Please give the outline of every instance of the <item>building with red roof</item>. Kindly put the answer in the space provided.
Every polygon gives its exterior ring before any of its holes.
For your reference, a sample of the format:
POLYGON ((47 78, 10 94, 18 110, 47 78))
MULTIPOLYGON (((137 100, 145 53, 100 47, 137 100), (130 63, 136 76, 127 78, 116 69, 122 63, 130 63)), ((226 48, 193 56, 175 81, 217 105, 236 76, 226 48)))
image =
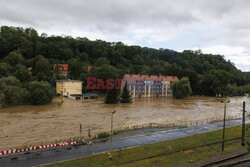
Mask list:
POLYGON ((92 66, 88 66, 88 71, 92 71, 90 70, 94 67, 92 66))
POLYGON ((54 73, 58 72, 59 74, 59 75, 63 76, 67 76, 68 74, 68 64, 54 64, 54 73))
POLYGON ((153 75, 145 75, 129 74, 125 74, 124 78, 123 79, 123 87, 126 81, 127 82, 127 86, 130 91, 132 95, 132 97, 163 97, 172 96, 171 84, 175 81, 179 80, 177 76, 173 76, 153 75))

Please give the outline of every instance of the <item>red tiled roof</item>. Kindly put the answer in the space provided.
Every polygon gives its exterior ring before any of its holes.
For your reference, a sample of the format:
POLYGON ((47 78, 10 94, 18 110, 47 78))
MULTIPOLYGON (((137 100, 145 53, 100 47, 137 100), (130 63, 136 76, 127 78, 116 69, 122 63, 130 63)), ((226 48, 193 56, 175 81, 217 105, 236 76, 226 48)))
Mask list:
POLYGON ((55 71, 56 65, 58 65, 58 67, 62 67, 63 69, 63 71, 68 71, 68 64, 59 64, 54 64, 54 69, 55 71))
POLYGON ((179 79, 178 78, 177 76, 171 76, 155 75, 145 75, 129 74, 125 74, 124 79, 129 80, 127 79, 138 80, 154 80, 152 81, 160 80, 164 81, 173 82, 179 79))
POLYGON ((93 67, 94 66, 88 66, 88 71, 90 71, 93 67))

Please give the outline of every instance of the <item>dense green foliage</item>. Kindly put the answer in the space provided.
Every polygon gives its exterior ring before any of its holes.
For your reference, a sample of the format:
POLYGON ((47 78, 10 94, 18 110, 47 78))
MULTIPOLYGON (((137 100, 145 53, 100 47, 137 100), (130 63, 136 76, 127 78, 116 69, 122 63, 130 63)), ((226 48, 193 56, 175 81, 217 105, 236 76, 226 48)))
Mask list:
POLYGON ((54 96, 54 90, 49 83, 45 82, 40 82, 36 81, 30 82, 22 82, 13 76, 7 76, 9 77, 4 77, 0 78, 0 107, 12 106, 26 104, 30 104, 39 105, 46 104, 50 102, 54 96))
MULTIPOLYGON (((86 77, 91 76, 104 79, 111 78, 122 78, 125 73, 159 75, 157 74, 168 75, 175 75, 179 78, 188 77, 193 91, 193 95, 207 95, 214 96, 218 94, 227 95, 234 89, 243 86, 244 93, 246 93, 245 85, 250 84, 250 73, 241 71, 236 69, 233 63, 225 60, 223 56, 219 55, 204 54, 199 51, 193 51, 187 50, 182 52, 178 52, 167 49, 155 49, 137 46, 127 46, 120 42, 106 42, 101 40, 91 41, 86 38, 73 38, 69 36, 48 36, 45 34, 38 35, 37 31, 31 28, 26 29, 13 27, 2 26, 0 32, 0 78, 4 77, 13 76, 19 80, 22 86, 16 87, 27 89, 22 85, 34 81, 45 81, 55 85, 55 80, 62 77, 57 75, 53 76, 53 64, 69 64, 69 74, 68 78, 73 79, 78 79, 83 81, 85 87, 86 85, 86 77), (88 72, 87 65, 93 66, 92 70, 88 72), (27 67, 32 67, 32 72, 27 71, 27 67), (227 85, 236 85, 231 87, 227 85)), ((0 101, 5 93, 10 94, 17 88, 12 88, 4 93, 1 89, 0 96, 0 101)), ((100 90, 101 94, 107 92, 100 90)), ((16 92, 25 91, 21 89, 16 92)), ((85 92, 90 90, 83 90, 85 92)))
POLYGON ((28 93, 27 89, 23 88, 23 87, 19 80, 12 76, 7 76, 9 77, 4 77, 0 78, 0 98, 1 106, 16 105, 20 105, 25 103, 27 99, 27 95, 28 93))
POLYGON ((51 86, 48 82, 44 82, 32 81, 34 82, 30 82, 28 86, 28 90, 30 91, 30 96, 29 98, 31 103, 35 105, 38 105, 47 104, 51 101, 54 96, 54 92, 51 86))
POLYGON ((121 101, 119 102, 124 103, 132 103, 132 96, 130 92, 127 88, 127 82, 126 82, 122 91, 121 97, 121 101))
POLYGON ((98 134, 97 137, 98 139, 102 139, 107 138, 111 135, 110 134, 106 132, 102 132, 98 134))
POLYGON ((117 87, 116 86, 112 89, 108 89, 105 100, 106 105, 107 104, 116 104, 120 102, 120 90, 115 88, 117 87))
POLYGON ((185 77, 179 80, 174 82, 171 86, 173 92, 173 96, 178 99, 181 99, 189 97, 192 93, 192 91, 189 80, 189 79, 185 77))

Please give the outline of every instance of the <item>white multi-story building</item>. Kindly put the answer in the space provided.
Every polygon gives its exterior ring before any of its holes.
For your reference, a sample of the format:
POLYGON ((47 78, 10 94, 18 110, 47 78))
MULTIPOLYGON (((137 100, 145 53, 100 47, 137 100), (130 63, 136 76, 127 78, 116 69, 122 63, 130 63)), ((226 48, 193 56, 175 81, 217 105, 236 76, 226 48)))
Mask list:
POLYGON ((175 76, 171 76, 153 75, 141 75, 129 74, 125 74, 124 78, 123 83, 127 82, 127 86, 130 91, 132 95, 132 97, 163 97, 172 96, 171 83, 179 79, 175 76))

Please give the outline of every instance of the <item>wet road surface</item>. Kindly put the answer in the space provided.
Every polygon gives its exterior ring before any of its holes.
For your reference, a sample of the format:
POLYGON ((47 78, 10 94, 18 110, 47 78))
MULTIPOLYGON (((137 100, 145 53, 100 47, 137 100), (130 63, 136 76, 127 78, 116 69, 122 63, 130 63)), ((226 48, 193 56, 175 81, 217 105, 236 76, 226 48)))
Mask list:
MULTIPOLYGON (((72 159, 95 154, 109 151, 110 147, 110 142, 108 139, 106 142, 98 143, 91 145, 84 145, 77 148, 72 148, 71 150, 63 149, 59 152, 52 150, 37 152, 32 153, 28 154, 17 155, 15 160, 11 160, 12 157, 2 157, 0 160, 0 166, 7 167, 24 167, 35 166, 37 165, 51 163, 59 161, 72 159)), ((221 129, 224 123, 220 122, 215 122, 210 124, 200 125, 193 127, 189 127, 178 129, 174 129, 166 131, 156 132, 148 134, 132 136, 123 138, 117 138, 113 140, 113 150, 121 149, 136 146, 158 142, 177 138, 187 136, 193 134, 197 134, 219 129, 221 129)), ((233 126, 241 124, 241 120, 230 120, 225 123, 227 127, 233 126)), ((250 123, 250 119, 246 119, 246 123, 250 123)))

